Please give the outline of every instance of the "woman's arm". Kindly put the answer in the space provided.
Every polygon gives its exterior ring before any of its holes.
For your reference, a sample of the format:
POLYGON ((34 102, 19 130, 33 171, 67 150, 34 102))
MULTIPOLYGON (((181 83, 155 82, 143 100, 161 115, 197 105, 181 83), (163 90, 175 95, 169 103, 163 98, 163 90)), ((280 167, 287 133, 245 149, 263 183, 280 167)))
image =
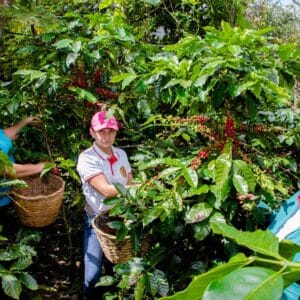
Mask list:
POLYGON ((23 178, 29 176, 39 174, 43 171, 45 163, 43 162, 39 162, 41 163, 33 164, 18 164, 14 163, 13 166, 15 171, 15 175, 11 174, 8 174, 8 176, 13 177, 19 178, 23 178))
POLYGON ((19 132, 22 128, 30 123, 34 122, 36 123, 40 123, 41 121, 38 117, 32 116, 30 117, 28 117, 22 120, 16 124, 8 128, 4 129, 5 134, 12 140, 16 140, 17 136, 19 132))
POLYGON ((117 196, 119 194, 117 190, 114 185, 110 184, 109 184, 107 180, 103 174, 99 174, 91 179, 90 180, 89 182, 94 189, 95 189, 100 193, 106 198, 109 198, 117 196))
MULTIPOLYGON (((115 186, 113 184, 109 184, 107 180, 103 174, 99 174, 91 179, 89 182, 93 188, 94 188, 106 198, 109 198, 117 196, 119 193, 115 186)), ((130 185, 132 182, 132 173, 128 174, 128 179, 126 187, 130 186, 130 185)))

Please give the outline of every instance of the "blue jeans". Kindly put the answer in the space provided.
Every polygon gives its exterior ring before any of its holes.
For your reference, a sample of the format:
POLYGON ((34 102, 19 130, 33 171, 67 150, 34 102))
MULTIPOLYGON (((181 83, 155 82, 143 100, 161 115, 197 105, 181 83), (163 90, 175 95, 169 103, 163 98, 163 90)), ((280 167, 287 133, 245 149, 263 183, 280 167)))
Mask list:
POLYGON ((86 213, 84 215, 84 276, 84 296, 92 296, 95 291, 94 290, 95 285, 98 281, 100 277, 102 266, 103 251, 102 251, 101 247, 91 223, 95 216, 91 216, 86 213))

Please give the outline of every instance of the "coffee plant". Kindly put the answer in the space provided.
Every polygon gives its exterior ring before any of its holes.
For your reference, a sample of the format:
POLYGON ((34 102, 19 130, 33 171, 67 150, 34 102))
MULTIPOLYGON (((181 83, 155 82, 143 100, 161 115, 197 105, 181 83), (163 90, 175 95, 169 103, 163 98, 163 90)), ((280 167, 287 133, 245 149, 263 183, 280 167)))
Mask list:
POLYGON ((263 201, 275 211, 285 199, 300 188, 298 155, 300 142, 299 98, 300 52, 298 44, 276 42, 271 28, 251 28, 243 17, 246 5, 239 1, 166 1, 106 1, 96 3, 92 1, 77 2, 57 1, 52 5, 45 1, 16 1, 14 6, 2 6, 1 47, 5 49, 1 66, 0 113, 3 128, 19 118, 29 115, 39 115, 43 126, 23 130, 15 149, 16 161, 48 161, 43 176, 48 172, 59 174, 66 180, 67 207, 71 212, 75 206, 84 206, 80 183, 75 168, 78 153, 92 144, 89 134, 90 117, 98 110, 109 110, 117 116, 121 124, 116 144, 126 150, 131 162, 135 181, 139 182, 139 186, 125 190, 120 186, 120 197, 105 200, 112 206, 111 215, 123 217, 124 222, 111 224, 117 229, 120 240, 128 234, 132 236, 134 250, 139 248, 142 234, 150 234, 153 246, 144 258, 136 257, 124 264, 115 266, 113 275, 100 278, 99 286, 113 286, 109 296, 140 299, 152 299, 162 297, 178 299, 216 298, 216 286, 232 282, 232 276, 247 278, 247 273, 255 275, 262 284, 252 285, 247 291, 254 299, 261 298, 261 290, 267 290, 271 299, 277 299, 287 284, 296 281, 300 264, 289 261, 299 246, 290 244, 286 255, 287 243, 278 243, 275 237, 260 231, 268 226, 268 213, 259 209, 258 202, 263 201), (288 262, 285 270, 277 268, 283 261, 288 262), (262 239, 267 241, 256 246, 256 241, 262 239))

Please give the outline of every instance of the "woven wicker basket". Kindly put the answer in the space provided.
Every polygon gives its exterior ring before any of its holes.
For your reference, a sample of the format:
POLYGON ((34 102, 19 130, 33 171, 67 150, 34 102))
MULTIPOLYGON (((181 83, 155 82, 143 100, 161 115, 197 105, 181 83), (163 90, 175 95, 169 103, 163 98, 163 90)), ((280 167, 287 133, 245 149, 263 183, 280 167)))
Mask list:
MULTIPOLYGON (((116 236, 108 233, 101 230, 101 224, 100 219, 104 214, 100 214, 93 219, 92 225, 96 233, 97 237, 102 249, 105 256, 111 263, 115 264, 127 262, 131 258, 133 257, 133 252, 131 244, 131 240, 130 236, 126 236, 122 242, 116 242, 116 236)), ((143 240, 139 255, 142 256, 146 254, 150 247, 150 241, 148 236, 143 240)))
POLYGON ((51 173, 47 179, 36 176, 28 177, 24 179, 29 186, 25 188, 16 188, 12 190, 12 195, 15 208, 22 224, 31 227, 43 227, 51 224, 55 222, 61 206, 64 192, 65 183, 60 177, 52 174, 51 173))

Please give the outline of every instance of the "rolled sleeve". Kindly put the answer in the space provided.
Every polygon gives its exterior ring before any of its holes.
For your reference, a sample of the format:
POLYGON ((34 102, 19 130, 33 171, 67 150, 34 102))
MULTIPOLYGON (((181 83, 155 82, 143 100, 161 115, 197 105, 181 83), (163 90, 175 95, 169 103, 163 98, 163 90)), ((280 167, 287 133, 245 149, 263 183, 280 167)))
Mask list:
POLYGON ((77 171, 83 183, 87 182, 94 177, 100 174, 103 174, 104 172, 103 168, 103 164, 100 160, 96 161, 94 156, 87 153, 83 154, 80 154, 78 160, 77 167, 77 171))

